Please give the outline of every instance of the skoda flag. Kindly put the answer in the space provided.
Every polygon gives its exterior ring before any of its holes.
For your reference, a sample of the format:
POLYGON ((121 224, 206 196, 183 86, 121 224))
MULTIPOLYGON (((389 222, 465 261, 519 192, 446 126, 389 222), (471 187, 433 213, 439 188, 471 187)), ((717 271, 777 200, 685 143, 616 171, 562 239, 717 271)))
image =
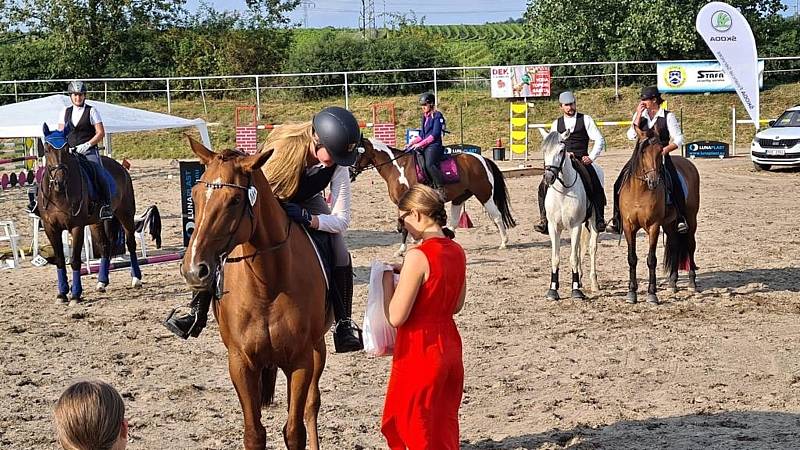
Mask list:
POLYGON ((733 85, 756 128, 759 129, 759 77, 756 45, 750 26, 740 12, 735 8, 725 3, 719 2, 711 2, 704 6, 699 12, 696 19, 696 28, 720 64, 721 69, 727 78, 733 85))

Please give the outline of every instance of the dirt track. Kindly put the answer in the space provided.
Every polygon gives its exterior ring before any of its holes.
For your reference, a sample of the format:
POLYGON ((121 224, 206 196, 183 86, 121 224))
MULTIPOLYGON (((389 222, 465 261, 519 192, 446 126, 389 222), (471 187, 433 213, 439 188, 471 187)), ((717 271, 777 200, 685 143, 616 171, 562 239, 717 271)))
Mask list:
MULTIPOLYGON (((585 302, 543 300, 549 282, 549 241, 534 232, 536 178, 509 179, 513 209, 520 226, 510 231, 511 248, 500 252, 497 232, 473 199, 467 206, 477 228, 458 231, 458 240, 467 250, 469 269, 467 306, 457 319, 465 345, 466 384, 461 416, 463 449, 644 448, 800 448, 800 321, 800 222, 800 172, 755 173, 747 158, 696 161, 702 177, 697 256, 699 295, 661 293, 662 306, 624 304, 627 281, 626 249, 608 234, 603 236, 598 253, 601 290, 585 302)), ((53 267, 0 271, 0 376, 0 449, 54 448, 51 406, 70 381, 84 377, 106 379, 118 388, 127 401, 132 449, 241 448, 242 420, 236 396, 227 374, 226 353, 213 322, 200 339, 185 342, 173 337, 160 323, 172 306, 189 300, 175 263, 143 267, 145 288, 129 291, 126 271, 113 272, 111 289, 105 295, 87 291, 88 303, 76 309, 53 305, 55 274, 53 267)), ((324 448, 384 448, 379 425, 390 360, 359 355, 330 355, 322 383, 321 431, 324 448)), ((394 217, 383 182, 373 172, 361 176, 354 188, 354 221, 348 240, 356 267, 356 317, 362 318, 370 260, 391 260, 395 250, 394 217)), ((165 246, 174 249, 180 244, 178 179, 168 161, 134 161, 132 171, 140 211, 157 202, 165 218, 165 246)), ((263 412, 271 449, 283 446, 280 432, 285 416, 285 381, 279 376, 278 405, 263 412)), ((0 193, 0 210, 20 224, 28 224, 23 214, 24 194, 0 193)), ((619 150, 604 157, 608 190, 628 151, 619 150)), ((567 285, 568 270, 562 270, 562 288, 567 285)), ((639 275, 647 273, 641 253, 639 275)))

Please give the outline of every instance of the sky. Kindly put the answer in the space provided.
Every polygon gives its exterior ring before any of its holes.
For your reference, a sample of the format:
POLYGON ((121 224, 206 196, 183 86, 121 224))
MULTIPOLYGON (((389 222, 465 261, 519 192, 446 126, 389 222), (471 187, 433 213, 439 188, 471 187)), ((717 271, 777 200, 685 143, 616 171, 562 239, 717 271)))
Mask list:
MULTIPOLYGON (((412 9, 418 17, 425 16, 425 24, 476 24, 503 21, 511 17, 520 18, 526 8, 526 0, 505 0, 499 1, 475 0, 374 0, 376 25, 380 28, 383 24, 384 5, 386 13, 397 12, 407 13, 412 9)), ((319 28, 328 26, 354 28, 358 28, 362 0, 305 0, 313 5, 308 7, 308 27, 319 28)), ((245 9, 244 0, 205 0, 219 10, 245 9)), ((297 23, 303 23, 303 9, 301 6, 289 16, 297 23)), ((200 0, 188 0, 187 4, 188 10, 195 10, 200 0)))

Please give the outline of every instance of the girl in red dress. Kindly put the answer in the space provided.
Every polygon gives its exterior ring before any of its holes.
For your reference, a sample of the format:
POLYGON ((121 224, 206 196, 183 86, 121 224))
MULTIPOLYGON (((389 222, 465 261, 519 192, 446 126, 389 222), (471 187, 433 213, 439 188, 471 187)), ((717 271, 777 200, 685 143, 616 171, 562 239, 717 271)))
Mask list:
POLYGON ((416 239, 423 239, 417 247, 408 251, 403 265, 394 268, 401 271, 398 285, 394 285, 392 273, 387 271, 383 279, 386 315, 389 323, 397 329, 391 374, 387 391, 381 429, 391 449, 427 450, 457 450, 460 444, 458 416, 464 381, 461 339, 452 316, 463 308, 466 290, 466 258, 462 247, 453 241, 454 233, 445 227, 446 217, 443 200, 438 192, 418 183, 399 200, 398 207, 400 213, 398 221, 416 239))

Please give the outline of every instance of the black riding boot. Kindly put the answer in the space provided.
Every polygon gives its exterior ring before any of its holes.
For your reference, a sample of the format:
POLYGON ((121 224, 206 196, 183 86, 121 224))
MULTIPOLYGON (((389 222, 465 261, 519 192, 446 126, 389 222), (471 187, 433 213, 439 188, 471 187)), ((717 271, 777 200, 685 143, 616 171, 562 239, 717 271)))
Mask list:
POLYGON ((108 187, 105 182, 99 181, 98 191, 100 194, 100 207, 98 215, 100 220, 108 220, 113 217, 113 213, 110 205, 111 201, 111 196, 108 187))
POLYGON ((172 311, 163 323, 165 327, 182 339, 186 339, 190 336, 197 338, 207 323, 207 318, 212 296, 211 292, 203 291, 196 291, 190 304, 191 308, 189 313, 180 317, 175 317, 175 310, 172 311))
POLYGON ((619 193, 624 175, 627 169, 627 165, 623 167, 623 168, 614 184, 613 197, 613 211, 611 220, 608 223, 606 227, 606 231, 616 234, 620 234, 622 230, 621 220, 619 208, 619 193))
POLYGON ((547 184, 546 184, 543 178, 539 185, 538 190, 538 203, 540 215, 540 221, 534 225, 534 230, 542 234, 548 235, 548 224, 546 215, 545 200, 547 188, 547 184))
POLYGON ((333 336, 335 350, 338 354, 363 350, 363 343, 361 331, 351 319, 352 311, 353 287, 353 273, 352 263, 347 266, 333 268, 333 275, 334 287, 337 291, 336 295, 332 296, 334 314, 336 322, 334 327, 333 336))
POLYGON ((688 230, 688 225, 686 219, 686 212, 685 197, 683 191, 682 186, 678 177, 677 171, 671 159, 671 155, 665 155, 664 160, 664 165, 669 175, 670 186, 668 186, 672 200, 673 206, 676 210, 677 217, 676 220, 676 228, 679 233, 686 233, 688 230))

